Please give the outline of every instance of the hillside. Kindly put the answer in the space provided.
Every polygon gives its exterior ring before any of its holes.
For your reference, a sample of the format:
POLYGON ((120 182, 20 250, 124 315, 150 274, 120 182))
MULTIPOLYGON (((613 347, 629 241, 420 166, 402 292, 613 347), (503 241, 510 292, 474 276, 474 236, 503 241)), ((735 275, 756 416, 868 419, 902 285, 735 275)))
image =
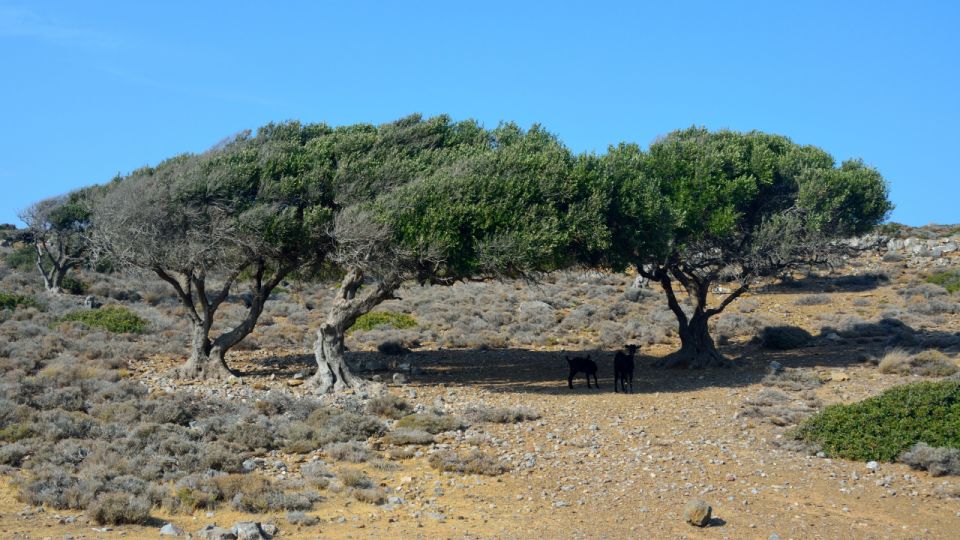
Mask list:
MULTIPOLYGON (((155 538, 167 522, 193 535, 210 523, 229 528, 245 520, 274 525, 277 538, 604 538, 636 537, 737 538, 950 538, 960 520, 960 478, 934 476, 901 463, 870 464, 834 458, 793 438, 794 427, 831 404, 855 402, 909 382, 950 378, 949 369, 934 376, 899 368, 890 354, 900 351, 908 358, 933 351, 956 372, 960 350, 960 256, 957 226, 891 230, 856 243, 878 245, 835 271, 760 281, 713 322, 713 334, 733 368, 669 371, 653 364, 677 348, 676 323, 658 288, 634 288, 634 276, 590 271, 548 274, 540 283, 507 280, 406 287, 375 311, 400 315, 360 324, 347 336, 350 363, 380 385, 368 392, 312 397, 302 383, 313 371, 312 344, 336 285, 286 282, 271 300, 253 333, 226 360, 242 376, 227 383, 181 381, 167 375, 186 356, 188 332, 173 292, 154 278, 82 271, 74 295, 48 297, 15 243, 3 248, 0 288, 10 299, 0 318, 0 467, 0 529, 5 537, 155 538), (612 393, 613 352, 628 343, 640 344, 634 394, 612 393), (108 333, 88 313, 124 306, 144 325, 140 333, 108 333), (587 389, 581 374, 568 390, 565 355, 588 355, 598 361, 600 389, 587 389), (714 520, 702 530, 683 522, 683 506, 694 497, 711 504, 714 520), (767 327, 799 327, 810 334, 801 344, 778 349, 767 327), (96 516, 139 515, 141 524, 95 524, 96 516), (88 294, 104 304, 98 311, 83 307, 88 294)), ((243 313, 243 297, 236 296, 223 309, 237 316, 243 313)))

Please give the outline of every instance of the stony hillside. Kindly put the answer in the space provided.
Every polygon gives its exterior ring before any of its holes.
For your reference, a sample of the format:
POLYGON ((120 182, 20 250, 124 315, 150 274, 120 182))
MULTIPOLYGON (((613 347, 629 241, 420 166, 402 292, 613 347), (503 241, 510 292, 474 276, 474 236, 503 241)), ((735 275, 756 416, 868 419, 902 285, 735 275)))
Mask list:
POLYGON ((248 537, 307 538, 679 538, 951 538, 960 520, 960 476, 935 476, 902 463, 845 461, 794 438, 796 425, 831 404, 855 402, 906 382, 954 378, 960 350, 960 235, 954 227, 885 231, 886 236, 857 239, 859 246, 876 246, 834 271, 761 282, 714 321, 713 334, 735 367, 708 371, 662 370, 652 364, 678 346, 673 318, 657 288, 636 288, 633 276, 592 272, 551 274, 539 282, 467 282, 448 287, 409 287, 377 311, 392 314, 357 326, 347 339, 353 365, 378 384, 363 394, 311 397, 301 382, 312 373, 310 347, 332 286, 290 282, 270 303, 255 333, 228 360, 243 376, 227 384, 181 383, 166 374, 183 359, 187 333, 174 296, 160 283, 145 288, 132 277, 83 271, 75 296, 46 297, 14 244, 5 248, 0 288, 8 300, 0 318, 0 468, 0 532, 10 538, 156 538, 165 533, 221 538, 238 523, 255 522, 248 537), (634 394, 613 393, 613 352, 629 342, 640 345, 634 394), (581 376, 567 389, 565 355, 589 355, 598 362, 600 389, 588 389, 581 376), (143 331, 109 333, 90 312, 126 308, 143 331), (707 528, 694 527, 684 520, 684 506, 698 498, 713 508, 707 528), (939 371, 914 369, 935 356, 939 371), (97 310, 82 305, 90 295, 105 305, 97 310))

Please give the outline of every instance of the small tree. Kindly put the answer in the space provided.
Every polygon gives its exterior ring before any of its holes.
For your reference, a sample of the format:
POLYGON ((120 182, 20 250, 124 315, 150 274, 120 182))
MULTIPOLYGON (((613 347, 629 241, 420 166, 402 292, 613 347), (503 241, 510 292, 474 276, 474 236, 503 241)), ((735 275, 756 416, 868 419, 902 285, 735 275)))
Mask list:
POLYGON ((613 148, 601 159, 604 184, 612 194, 608 221, 615 245, 605 257, 614 267, 634 266, 642 276, 661 285, 670 308, 677 318, 681 349, 665 360, 667 366, 701 367, 726 364, 710 336, 707 322, 747 291, 755 277, 774 275, 805 266, 826 265, 848 250, 840 239, 866 232, 886 218, 891 208, 887 185, 879 173, 857 161, 847 161, 837 168, 831 155, 815 147, 797 145, 786 138, 757 132, 743 133, 693 128, 672 133, 652 144, 646 154, 633 144, 613 148), (711 306, 708 301, 716 283, 734 281, 736 286, 711 306), (677 286, 686 291, 693 307, 685 308, 677 298, 677 286))
POLYGON ((363 386, 363 381, 351 373, 343 358, 344 333, 362 315, 393 295, 406 280, 422 283, 449 284, 461 279, 529 275, 574 264, 581 251, 600 250, 606 242, 606 231, 600 211, 602 197, 594 197, 588 177, 579 173, 568 150, 552 136, 536 126, 525 132, 510 123, 465 144, 450 144, 441 155, 431 151, 421 177, 383 193, 371 202, 340 213, 332 236, 336 245, 332 258, 346 272, 324 324, 320 328, 315 348, 318 369, 311 383, 319 393, 363 386))
POLYGON ((36 252, 36 266, 42 277, 46 290, 53 294, 61 294, 64 279, 71 269, 83 264, 89 257, 88 243, 84 237, 89 224, 90 214, 84 191, 72 193, 43 200, 34 204, 18 215, 26 224, 36 252))
POLYGON ((151 272, 173 287, 192 324, 191 357, 177 372, 184 378, 224 378, 233 374, 224 361, 226 353, 253 330, 270 294, 288 275, 309 265, 322 263, 325 255, 325 232, 332 218, 332 200, 327 183, 313 179, 322 168, 308 148, 312 140, 329 134, 329 128, 291 123, 262 127, 254 138, 245 133, 201 155, 183 155, 166 161, 153 168, 144 168, 107 186, 93 207, 93 241, 114 260, 131 268, 151 272), (232 328, 215 337, 210 335, 219 309, 241 282, 247 285, 246 315, 232 328))

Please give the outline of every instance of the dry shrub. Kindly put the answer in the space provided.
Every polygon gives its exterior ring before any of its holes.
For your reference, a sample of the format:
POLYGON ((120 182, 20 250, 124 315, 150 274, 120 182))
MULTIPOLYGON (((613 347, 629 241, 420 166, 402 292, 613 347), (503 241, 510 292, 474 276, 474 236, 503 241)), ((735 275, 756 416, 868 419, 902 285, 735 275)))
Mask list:
POLYGON ((411 412, 412 408, 408 402, 401 398, 392 394, 386 394, 373 398, 366 404, 366 412, 380 416, 397 419, 407 415, 411 412))
POLYGON ((802 306, 806 306, 825 305, 830 303, 831 301, 829 296, 825 294, 816 294, 804 296, 795 301, 795 305, 802 306))
POLYGON ((377 486, 366 488, 359 488, 351 489, 349 492, 352 497, 358 501, 376 505, 382 505, 386 500, 386 494, 384 490, 377 486))
POLYGON ((286 521, 292 525, 308 527, 317 525, 320 521, 320 519, 314 516, 309 515, 302 511, 286 512, 286 521))
POLYGON ((311 462, 301 466, 300 470, 301 474, 306 482, 314 486, 324 489, 328 487, 331 480, 334 476, 323 462, 311 462))
POLYGON ((333 459, 339 461, 346 461, 352 463, 362 463, 368 461, 376 455, 363 443, 356 441, 332 443, 324 447, 324 452, 333 459))
POLYGON ((342 485, 347 488, 362 489, 366 489, 374 487, 374 483, 366 474, 361 471, 349 469, 341 471, 338 477, 342 485))
POLYGON ((936 350, 927 350, 913 355, 901 349, 892 349, 886 353, 879 363, 879 369, 882 373, 906 375, 915 375, 935 377, 943 377, 952 375, 960 371, 956 363, 946 355, 936 350))
POLYGON ((516 423, 531 420, 535 420, 540 418, 540 414, 528 407, 523 406, 513 407, 493 407, 482 404, 470 405, 464 412, 464 416, 469 420, 473 422, 508 423, 516 423))
POLYGON ((773 373, 769 373, 760 382, 766 386, 772 386, 783 389, 795 391, 810 390, 819 387, 822 383, 817 375, 809 370, 794 368, 785 368, 773 373))
POLYGON ((143 498, 124 493, 117 493, 112 492, 99 495, 88 510, 91 518, 97 523, 103 525, 139 524, 145 522, 149 516, 150 504, 143 498))
POLYGON ((933 476, 960 475, 960 450, 946 447, 932 447, 921 441, 899 456, 899 461, 908 465, 917 470, 926 470, 933 476))
POLYGON ((429 457, 429 464, 436 469, 442 471, 493 476, 500 475, 507 471, 506 466, 492 457, 478 450, 474 450, 462 456, 451 450, 437 452, 429 457))
POLYGON ((403 428, 424 431, 435 435, 443 432, 466 429, 467 425, 463 420, 457 417, 449 415, 442 415, 434 413, 418 413, 401 418, 396 424, 396 428, 403 428))
POLYGON ((401 460, 410 459, 415 457, 417 451, 412 448, 406 447, 402 447, 398 448, 392 448, 388 450, 387 454, 389 459, 396 460, 401 460))
POLYGON ((426 431, 417 429, 398 428, 386 434, 383 438, 384 443, 400 446, 407 445, 426 445, 434 442, 434 435, 426 431))
POLYGON ((811 394, 804 395, 804 399, 796 399, 778 390, 772 389, 762 389, 755 398, 746 400, 744 410, 739 413, 738 417, 758 418, 763 419, 775 425, 784 426, 796 424, 811 415, 819 404, 811 394))

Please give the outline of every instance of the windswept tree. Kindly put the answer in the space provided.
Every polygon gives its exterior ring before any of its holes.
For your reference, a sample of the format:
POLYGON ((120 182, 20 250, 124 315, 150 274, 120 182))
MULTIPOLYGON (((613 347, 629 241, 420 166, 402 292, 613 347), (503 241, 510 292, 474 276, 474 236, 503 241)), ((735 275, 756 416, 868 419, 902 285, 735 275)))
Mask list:
POLYGON ((533 275, 578 263, 580 254, 600 250, 607 244, 607 233, 602 213, 604 197, 581 171, 567 149, 552 135, 537 127, 525 131, 510 123, 477 138, 473 128, 468 141, 450 133, 459 143, 449 143, 424 157, 430 164, 415 178, 383 192, 372 200, 338 214, 332 236, 335 243, 332 257, 346 273, 319 333, 315 349, 318 370, 310 382, 319 393, 363 386, 363 381, 352 374, 344 360, 344 334, 360 316, 391 297, 405 281, 446 285, 462 279, 533 275))
POLYGON ((255 136, 243 134, 199 155, 181 155, 153 167, 143 168, 105 187, 93 206, 93 240, 114 261, 155 275, 173 287, 192 324, 191 357, 177 372, 184 378, 225 378, 233 374, 224 361, 226 353, 252 331, 272 291, 289 275, 308 266, 323 264, 327 244, 325 233, 332 224, 333 206, 330 185, 320 173, 325 165, 316 161, 309 147, 312 141, 331 133, 326 126, 289 123, 262 127, 255 136), (216 336, 210 335, 218 311, 232 292, 245 284, 247 314, 230 329, 216 336))
POLYGON ((27 225, 30 237, 36 252, 36 266, 42 277, 46 290, 53 294, 61 294, 64 279, 70 270, 87 262, 90 253, 89 245, 85 237, 90 218, 86 191, 79 191, 43 200, 34 204, 18 215, 27 225))
POLYGON ((846 251, 842 238, 865 233, 885 219, 892 207, 888 199, 888 187, 879 172, 858 161, 848 161, 837 167, 832 156, 817 147, 797 145, 785 137, 756 132, 744 133, 693 128, 674 132, 653 143, 645 154, 635 145, 614 146, 600 160, 602 181, 611 194, 608 215, 613 246, 604 257, 616 268, 634 267, 642 276, 662 286, 668 305, 677 318, 681 349, 663 362, 667 366, 700 368, 727 364, 709 335, 708 322, 749 289, 752 281, 759 276, 773 276, 800 268, 828 264, 846 251), (733 283, 731 291, 711 296, 719 282, 733 283), (692 307, 686 310, 677 297, 681 289, 688 294, 692 307))

